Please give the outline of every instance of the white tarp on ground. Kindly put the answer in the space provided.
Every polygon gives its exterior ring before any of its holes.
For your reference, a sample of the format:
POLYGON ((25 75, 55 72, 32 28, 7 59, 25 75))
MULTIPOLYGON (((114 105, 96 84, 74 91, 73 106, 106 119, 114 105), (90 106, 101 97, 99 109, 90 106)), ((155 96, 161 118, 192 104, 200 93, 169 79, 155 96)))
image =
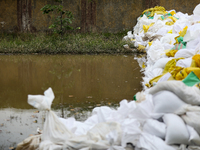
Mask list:
POLYGON ((17 149, 27 149, 50 150, 71 149, 92 150, 90 149, 109 150, 123 150, 127 149, 127 144, 134 146, 134 150, 200 150, 200 89, 196 86, 187 86, 181 81, 171 80, 173 81, 167 81, 171 75, 170 73, 165 74, 153 87, 146 87, 145 84, 155 77, 162 74, 165 67, 166 63, 175 58, 183 57, 188 59, 179 61, 176 65, 180 67, 186 67, 190 66, 192 56, 200 52, 200 4, 195 7, 192 15, 184 14, 178 11, 174 16, 180 19, 170 26, 165 24, 171 19, 159 20, 160 15, 155 14, 153 19, 148 19, 146 15, 137 19, 138 21, 134 28, 133 35, 131 31, 123 38, 127 40, 135 38, 133 41, 136 46, 142 45, 146 47, 147 57, 138 58, 142 71, 144 75, 142 85, 144 86, 143 91, 136 94, 137 101, 132 101, 122 100, 119 107, 115 109, 105 106, 93 108, 92 116, 83 122, 76 121, 74 118, 68 118, 66 119, 60 118, 51 110, 51 106, 54 96, 52 89, 50 88, 44 92, 44 95, 28 95, 28 103, 38 109, 47 111, 45 123, 41 134, 30 137, 26 139, 18 145, 17 149), (165 51, 172 48, 176 42, 175 38, 187 25, 188 29, 183 39, 183 41, 188 43, 185 49, 180 49, 174 56, 169 58, 165 55, 165 51), (145 34, 142 25, 149 25, 154 23, 145 34), (151 45, 148 43, 153 35, 159 35, 159 38, 155 39, 151 45), (148 39, 143 41, 144 37, 148 39), (146 67, 142 67, 144 64, 146 67))

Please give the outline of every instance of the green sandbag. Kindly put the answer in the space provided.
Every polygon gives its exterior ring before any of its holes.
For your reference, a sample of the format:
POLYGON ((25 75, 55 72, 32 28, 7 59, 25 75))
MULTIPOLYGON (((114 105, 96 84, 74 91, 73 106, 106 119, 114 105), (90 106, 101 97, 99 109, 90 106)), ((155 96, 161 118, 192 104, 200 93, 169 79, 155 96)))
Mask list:
POLYGON ((200 83, 200 79, 196 76, 194 72, 192 72, 194 71, 190 72, 190 74, 184 79, 182 81, 185 85, 189 86, 193 86, 198 83, 200 83))

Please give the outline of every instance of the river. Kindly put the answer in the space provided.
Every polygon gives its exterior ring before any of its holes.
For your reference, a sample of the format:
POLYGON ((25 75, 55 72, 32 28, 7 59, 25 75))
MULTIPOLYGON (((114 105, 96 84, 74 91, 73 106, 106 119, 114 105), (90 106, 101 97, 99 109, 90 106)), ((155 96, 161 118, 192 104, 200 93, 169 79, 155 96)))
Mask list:
POLYGON ((51 87, 55 95, 55 98, 52 105, 52 109, 56 112, 58 116, 66 118, 67 117, 73 116, 78 120, 84 121, 87 118, 94 107, 105 106, 109 106, 115 108, 119 106, 119 102, 124 99, 132 100, 135 93, 142 90, 141 83, 141 75, 139 66, 133 55, 0 55, 0 75, 1 73, 0 83, 0 149, 6 149, 14 147, 25 138, 33 134, 37 134, 36 130, 39 126, 41 130, 44 122, 45 112, 39 112, 27 103, 27 95, 30 94, 34 95, 43 94, 45 90, 51 87))

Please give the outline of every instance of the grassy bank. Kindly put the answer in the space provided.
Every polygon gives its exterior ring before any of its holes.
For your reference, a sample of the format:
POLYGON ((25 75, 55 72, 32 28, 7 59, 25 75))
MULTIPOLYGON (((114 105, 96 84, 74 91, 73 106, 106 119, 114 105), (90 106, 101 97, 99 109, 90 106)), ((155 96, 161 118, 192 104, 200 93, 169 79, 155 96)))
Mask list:
POLYGON ((44 33, 31 34, 29 33, 18 33, 4 34, 0 34, 0 53, 5 54, 10 54, 8 53, 17 54, 31 54, 35 53, 44 54, 96 54, 105 53, 109 54, 124 53, 134 53, 130 50, 127 50, 122 46, 128 42, 122 41, 122 38, 126 35, 126 31, 122 33, 75 33, 65 34, 62 38, 60 37, 62 36, 53 34, 49 35, 44 33))

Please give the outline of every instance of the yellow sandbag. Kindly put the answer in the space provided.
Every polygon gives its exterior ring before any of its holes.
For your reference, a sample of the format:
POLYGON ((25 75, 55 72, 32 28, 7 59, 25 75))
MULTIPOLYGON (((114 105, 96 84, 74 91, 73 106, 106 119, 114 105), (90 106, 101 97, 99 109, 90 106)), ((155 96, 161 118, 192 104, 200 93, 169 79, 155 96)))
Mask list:
POLYGON ((151 46, 153 42, 152 40, 152 42, 148 42, 149 46, 151 46))
POLYGON ((166 74, 166 73, 155 77, 149 81, 150 88, 151 87, 153 86, 153 83, 158 82, 158 81, 162 76, 166 74))
POLYGON ((138 44, 138 48, 136 48, 140 51, 144 51, 146 47, 142 45, 138 44))
POLYGON ((145 33, 147 32, 150 27, 154 25, 154 23, 149 24, 151 25, 143 25, 143 29, 145 33))
POLYGON ((173 16, 173 15, 177 13, 175 12, 174 10, 169 13, 173 16))
POLYGON ((172 34, 172 30, 169 30, 168 33, 172 34))
POLYGON ((172 16, 167 17, 170 19, 175 23, 178 19, 172 16))
POLYGON ((185 68, 178 66, 173 66, 171 67, 170 67, 168 71, 169 71, 169 73, 173 76, 171 77, 176 78, 176 76, 179 72, 183 70, 185 68))
POLYGON ((146 68, 145 63, 143 61, 142 68, 146 68))
POLYGON ((199 67, 196 63, 196 61, 192 59, 192 61, 190 67, 199 67))
POLYGON ((160 15, 164 15, 165 13, 165 11, 154 11, 154 16, 155 14, 155 13, 160 15))
POLYGON ((170 26, 174 24, 174 22, 166 22, 165 25, 169 25, 170 26))
POLYGON ((195 75, 199 78, 200 78, 200 68, 198 67, 189 67, 185 68, 178 73, 177 74, 175 78, 177 80, 182 80, 186 77, 187 77, 188 74, 193 71, 195 75))
POLYGON ((170 51, 166 53, 166 56, 170 57, 174 57, 176 53, 178 50, 170 50, 170 51))
POLYGON ((146 83, 145 86, 149 88, 152 87, 150 85, 146 83))
POLYGON ((200 67, 200 54, 197 54, 193 56, 192 59, 195 60, 196 65, 199 67, 200 67))
POLYGON ((181 59, 186 59, 182 57, 179 58, 175 58, 167 62, 167 64, 166 64, 164 69, 163 72, 163 73, 167 73, 169 71, 170 67, 176 66, 176 62, 181 59))
POLYGON ((144 10, 142 14, 144 14, 146 12, 150 12, 152 13, 148 16, 153 17, 156 11, 159 13, 164 12, 162 14, 168 13, 165 11, 165 8, 161 6, 156 6, 153 8, 151 8, 144 10))
POLYGON ((166 81, 175 80, 173 76, 170 76, 168 80, 166 81))
POLYGON ((188 27, 187 25, 184 29, 179 32, 179 36, 184 37, 187 31, 188 27))

